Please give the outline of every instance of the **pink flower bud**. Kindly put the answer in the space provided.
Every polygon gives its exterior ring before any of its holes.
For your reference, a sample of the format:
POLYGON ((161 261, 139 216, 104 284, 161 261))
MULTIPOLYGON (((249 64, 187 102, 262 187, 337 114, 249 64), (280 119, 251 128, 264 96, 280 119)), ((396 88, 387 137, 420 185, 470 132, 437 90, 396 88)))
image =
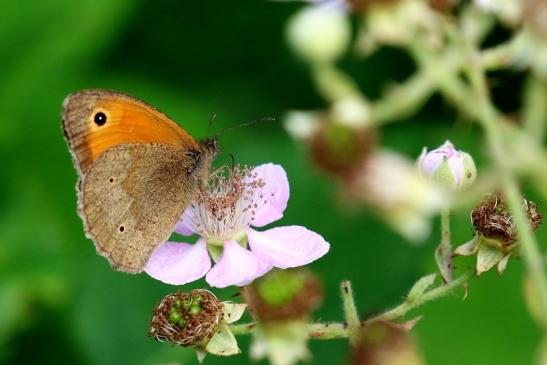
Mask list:
POLYGON ((457 191, 468 188, 474 181, 476 177, 476 166, 471 156, 465 152, 456 150, 450 141, 446 141, 442 146, 429 152, 424 148, 418 160, 418 164, 422 174, 448 190, 457 191))

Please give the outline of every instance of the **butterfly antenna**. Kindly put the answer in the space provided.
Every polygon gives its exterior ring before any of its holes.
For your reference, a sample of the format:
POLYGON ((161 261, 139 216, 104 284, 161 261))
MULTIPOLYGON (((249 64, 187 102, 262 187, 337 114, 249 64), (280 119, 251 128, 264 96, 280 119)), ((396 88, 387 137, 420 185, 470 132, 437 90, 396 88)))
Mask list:
POLYGON ((269 122, 276 121, 276 118, 272 117, 264 117, 257 119, 242 123, 242 124, 237 125, 226 128, 220 131, 219 131, 218 135, 226 133, 237 128, 248 126, 256 123, 263 122, 269 122))
POLYGON ((208 135, 212 134, 211 133, 211 131, 214 121, 215 123, 216 117, 216 113, 213 113, 210 118, 209 120, 208 131, 208 135))
POLYGON ((232 161, 232 169, 236 168, 235 167, 235 159, 233 154, 229 153, 227 153, 230 157, 232 161))

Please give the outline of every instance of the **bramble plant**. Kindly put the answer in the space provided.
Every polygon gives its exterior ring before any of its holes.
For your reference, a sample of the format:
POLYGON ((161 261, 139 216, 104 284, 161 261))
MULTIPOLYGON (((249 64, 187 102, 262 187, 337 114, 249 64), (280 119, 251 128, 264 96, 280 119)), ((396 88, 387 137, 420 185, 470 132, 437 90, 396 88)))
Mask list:
MULTIPOLYGON (((289 365, 311 358, 306 342, 311 339, 347 338, 352 352, 348 357, 353 364, 425 364, 409 333, 420 317, 406 320, 404 315, 424 304, 466 288, 472 279, 495 267, 501 276, 511 258, 522 258, 527 269, 525 298, 532 316, 547 340, 547 283, 543 254, 533 233, 542 222, 541 206, 524 198, 520 184, 527 181, 546 200, 547 153, 543 147, 547 118, 547 0, 477 0, 473 1, 377 0, 337 0, 329 1, 309 1, 287 23, 288 44, 309 68, 317 89, 328 105, 322 110, 288 112, 284 124, 289 134, 307 147, 311 163, 339 185, 343 197, 374 210, 388 225, 407 239, 418 242, 430 237, 431 218, 441 216, 441 236, 433 257, 440 272, 425 275, 414 284, 401 304, 366 319, 357 312, 351 283, 342 281, 340 291, 343 308, 342 322, 313 322, 312 313, 324 296, 319 279, 305 269, 290 269, 308 264, 328 253, 330 246, 319 234, 298 226, 253 230, 280 219, 288 203, 290 178, 279 165, 267 164, 254 168, 225 166, 211 177, 209 188, 199 194, 177 227, 177 233, 201 236, 194 244, 168 242, 157 248, 145 268, 149 275, 168 284, 181 285, 204 277, 212 287, 239 286, 241 304, 220 301, 209 291, 178 292, 164 298, 155 309, 149 333, 157 339, 195 348, 202 361, 206 353, 225 356, 239 353, 236 336, 252 334, 251 358, 268 358, 273 365, 289 365), (384 124, 405 120, 414 114, 435 94, 439 94, 471 121, 482 128, 490 159, 488 167, 477 169, 472 156, 448 142, 410 158, 381 147, 379 134, 384 124), (356 81, 337 64, 351 49, 353 58, 367 58, 383 45, 406 50, 416 65, 415 73, 374 101, 363 94, 356 81), (487 72, 515 67, 526 70, 527 80, 519 119, 504 114, 490 96, 487 72), (475 237, 468 243, 452 242, 450 226, 451 214, 471 215, 469 226, 475 237), (498 23, 512 29, 511 39, 485 48, 484 41, 498 23), (476 256, 476 266, 465 271, 453 270, 460 256, 476 256), (461 212, 461 201, 474 202, 473 212, 461 212), (248 310, 254 320, 246 323, 235 323, 248 310)), ((539 347, 538 363, 547 363, 547 351, 539 347)))

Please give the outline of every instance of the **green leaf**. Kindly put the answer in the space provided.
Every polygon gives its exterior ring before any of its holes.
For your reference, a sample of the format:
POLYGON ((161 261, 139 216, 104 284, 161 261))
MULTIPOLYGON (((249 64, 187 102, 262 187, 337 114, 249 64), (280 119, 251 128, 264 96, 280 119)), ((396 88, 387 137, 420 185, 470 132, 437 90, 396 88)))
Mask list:
POLYGON ((423 294, 434 282, 437 276, 436 272, 425 276, 419 279, 413 286, 409 292, 407 298, 407 302, 411 302, 415 301, 420 298, 423 294))

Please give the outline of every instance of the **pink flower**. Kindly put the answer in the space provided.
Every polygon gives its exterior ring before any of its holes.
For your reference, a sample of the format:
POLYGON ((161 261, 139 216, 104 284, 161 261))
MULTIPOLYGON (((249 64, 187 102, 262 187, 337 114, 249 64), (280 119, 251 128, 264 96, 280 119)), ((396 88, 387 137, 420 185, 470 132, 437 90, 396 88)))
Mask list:
POLYGON ((194 244, 173 242, 166 242, 154 250, 144 270, 152 277, 168 284, 180 285, 194 281, 206 275, 206 280, 212 287, 242 286, 265 274, 274 267, 283 269, 305 265, 321 257, 328 252, 330 245, 318 234, 300 226, 289 226, 273 228, 263 231, 258 231, 250 227, 262 227, 281 218, 287 205, 289 194, 289 185, 285 171, 281 166, 269 163, 258 166, 252 170, 237 167, 229 171, 227 176, 218 171, 212 178, 207 191, 200 193, 185 213, 175 230, 182 235, 200 234, 200 238, 194 244), (212 268, 211 256, 215 263, 212 268))

